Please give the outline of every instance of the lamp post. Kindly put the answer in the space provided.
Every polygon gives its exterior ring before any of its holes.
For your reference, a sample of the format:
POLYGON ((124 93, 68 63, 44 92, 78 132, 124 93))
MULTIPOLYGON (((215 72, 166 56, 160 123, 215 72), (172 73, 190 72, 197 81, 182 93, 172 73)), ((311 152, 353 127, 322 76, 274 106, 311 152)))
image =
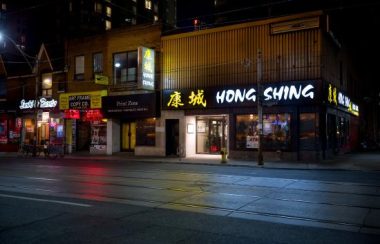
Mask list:
POLYGON ((0 32, 0 42, 3 42, 5 38, 6 39, 10 41, 14 46, 17 50, 19 52, 20 52, 23 57, 28 65, 30 69, 32 74, 34 74, 35 78, 35 96, 34 107, 35 123, 34 127, 33 146, 33 156, 36 156, 37 149, 37 145, 38 133, 37 134, 38 126, 37 124, 38 118, 37 108, 38 104, 38 92, 39 88, 38 75, 38 58, 36 57, 32 57, 24 52, 19 46, 12 38, 5 34, 0 32), (35 69, 33 69, 33 67, 31 63, 28 58, 29 57, 33 58, 36 64, 35 65, 35 69))

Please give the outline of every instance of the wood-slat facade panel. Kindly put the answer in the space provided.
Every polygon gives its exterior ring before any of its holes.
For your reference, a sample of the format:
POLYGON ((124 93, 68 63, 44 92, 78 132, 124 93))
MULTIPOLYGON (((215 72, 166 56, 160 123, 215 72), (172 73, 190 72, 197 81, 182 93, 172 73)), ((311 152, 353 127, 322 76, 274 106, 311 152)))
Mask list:
POLYGON ((262 64, 263 82, 291 81, 321 78, 321 29, 317 28, 278 34, 270 34, 270 22, 262 24, 250 24, 225 27, 165 37, 162 38, 162 65, 162 75, 163 89, 195 88, 216 86, 239 85, 246 85, 257 82, 257 53, 260 48, 262 52, 262 64))

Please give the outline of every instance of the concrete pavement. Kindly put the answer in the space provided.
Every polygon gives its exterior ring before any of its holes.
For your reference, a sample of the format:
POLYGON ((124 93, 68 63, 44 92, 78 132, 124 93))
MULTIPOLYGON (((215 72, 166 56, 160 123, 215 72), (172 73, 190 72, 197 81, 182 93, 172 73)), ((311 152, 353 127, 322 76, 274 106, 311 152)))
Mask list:
POLYGON ((241 166, 267 168, 290 169, 312 169, 347 170, 380 170, 380 152, 366 153, 354 153, 339 155, 334 158, 334 159, 317 162, 293 161, 266 161, 264 158, 264 165, 259 166, 256 161, 228 159, 226 163, 222 163, 220 155, 200 155, 196 157, 188 157, 184 158, 176 157, 155 157, 133 156, 120 152, 122 153, 117 153, 111 156, 103 155, 91 155, 87 153, 77 153, 65 156, 66 159, 80 159, 85 158, 93 160, 133 161, 142 162, 172 163, 183 164, 183 163, 190 164, 222 165, 229 166, 241 166))
MULTIPOLYGON (((72 153, 74 154, 65 155, 64 160, 70 160, 83 159, 99 161, 132 162, 152 162, 161 163, 192 164, 220 165, 229 166, 241 166, 266 168, 289 169, 315 169, 322 170, 320 169, 337 170, 353 170, 376 171, 380 171, 380 152, 369 152, 353 153, 338 155, 333 159, 316 162, 294 161, 266 161, 264 157, 264 165, 261 166, 257 165, 257 161, 240 160, 228 159, 226 163, 222 163, 220 155, 200 155, 196 157, 188 157, 184 158, 176 157, 171 157, 133 156, 128 153, 119 152, 112 155, 100 155, 90 154, 87 152, 72 153)), ((8 153, 0 152, 0 158, 15 157, 21 157, 16 153, 8 153)))

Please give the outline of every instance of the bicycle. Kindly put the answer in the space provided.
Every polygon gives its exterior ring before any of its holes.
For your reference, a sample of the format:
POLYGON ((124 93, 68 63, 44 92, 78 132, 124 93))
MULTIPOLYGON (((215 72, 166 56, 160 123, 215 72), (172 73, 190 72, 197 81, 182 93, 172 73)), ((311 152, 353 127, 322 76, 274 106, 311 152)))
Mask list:
POLYGON ((46 158, 52 159, 56 159, 58 156, 62 158, 64 157, 64 150, 63 145, 52 145, 48 144, 50 145, 44 145, 44 149, 43 149, 45 157, 46 158))
POLYGON ((35 156, 38 157, 40 155, 41 151, 41 149, 37 146, 35 146, 31 144, 23 144, 23 145, 19 147, 19 152, 18 150, 19 156, 20 156, 25 158, 34 156, 34 150, 36 150, 35 156))

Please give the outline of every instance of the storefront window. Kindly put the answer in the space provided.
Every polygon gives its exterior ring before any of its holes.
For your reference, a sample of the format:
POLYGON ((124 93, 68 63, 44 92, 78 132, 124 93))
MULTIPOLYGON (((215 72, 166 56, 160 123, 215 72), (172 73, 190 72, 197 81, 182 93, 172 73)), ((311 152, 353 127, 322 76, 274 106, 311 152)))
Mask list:
POLYGON ((14 144, 19 144, 20 140, 22 124, 22 120, 23 119, 19 118, 14 119, 12 118, 8 120, 8 126, 9 124, 8 133, 9 133, 8 138, 8 142, 14 144))
POLYGON ((337 136, 338 136, 339 146, 342 147, 347 146, 349 139, 348 141, 349 133, 349 122, 347 119, 340 117, 339 116, 338 123, 339 123, 338 127, 338 131, 337 136))
POLYGON ((240 115, 236 116, 236 147, 237 149, 258 148, 258 125, 257 120, 258 122, 258 116, 256 115, 250 114, 252 115, 240 115))
POLYGON ((30 119, 24 119, 25 136, 24 141, 25 144, 33 144, 34 133, 34 129, 35 125, 34 120, 30 119))
MULTIPOLYGON (((262 143, 264 149, 274 150, 283 149, 288 149, 290 145, 290 114, 263 114, 263 132, 262 143)), ((259 133, 258 126, 258 116, 253 114, 249 115, 240 115, 236 116, 236 136, 235 140, 237 149, 247 149, 258 148, 258 137, 259 133)))
POLYGON ((8 122, 7 119, 3 118, 0 118, 0 144, 6 144, 8 143, 7 132, 8 130, 7 126, 8 122))
POLYGON ((155 118, 149 118, 147 119, 141 120, 137 120, 136 123, 136 145, 141 146, 155 146, 155 136, 156 138, 155 129, 155 122, 156 122, 155 118))
POLYGON ((299 119, 300 123, 299 132, 299 141, 300 145, 299 146, 301 150, 315 150, 316 138, 316 114, 314 113, 301 113, 299 119))
POLYGON ((106 123, 104 123, 95 121, 91 123, 91 146, 99 149, 103 147, 98 147, 101 146, 105 146, 107 143, 107 136, 106 138, 107 132, 107 127, 106 123))
POLYGON ((63 119, 55 118, 50 118, 50 124, 49 122, 50 128, 50 132, 49 130, 50 138, 50 143, 53 144, 63 144, 64 142, 64 136, 63 123, 63 119))

